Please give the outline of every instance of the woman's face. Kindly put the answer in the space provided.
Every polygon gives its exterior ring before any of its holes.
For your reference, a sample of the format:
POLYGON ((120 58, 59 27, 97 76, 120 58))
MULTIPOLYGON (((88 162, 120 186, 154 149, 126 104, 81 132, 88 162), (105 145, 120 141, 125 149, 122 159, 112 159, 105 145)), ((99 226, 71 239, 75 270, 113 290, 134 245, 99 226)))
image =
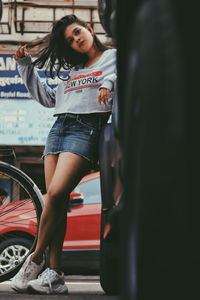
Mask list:
POLYGON ((94 39, 92 34, 93 32, 91 28, 88 28, 88 29, 76 23, 74 23, 67 26, 64 32, 64 35, 71 48, 78 52, 83 53, 88 53, 93 46, 94 39))

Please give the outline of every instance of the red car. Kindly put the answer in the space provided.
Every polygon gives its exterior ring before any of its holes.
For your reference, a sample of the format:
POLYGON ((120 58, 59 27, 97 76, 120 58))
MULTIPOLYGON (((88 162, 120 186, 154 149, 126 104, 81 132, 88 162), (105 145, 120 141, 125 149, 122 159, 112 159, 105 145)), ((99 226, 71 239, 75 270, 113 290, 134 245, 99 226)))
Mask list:
MULTIPOLYGON (((99 172, 96 172, 85 176, 70 195, 70 207, 68 213, 68 222, 67 231, 64 242, 62 260, 64 273, 77 274, 84 273, 94 274, 98 272, 99 266, 100 231, 101 198, 99 172)), ((0 274, 2 274, 19 263, 27 254, 32 246, 37 227, 35 211, 32 203, 29 199, 25 199, 15 202, 0 206, 0 274), (7 213, 3 213, 5 209, 7 213)))

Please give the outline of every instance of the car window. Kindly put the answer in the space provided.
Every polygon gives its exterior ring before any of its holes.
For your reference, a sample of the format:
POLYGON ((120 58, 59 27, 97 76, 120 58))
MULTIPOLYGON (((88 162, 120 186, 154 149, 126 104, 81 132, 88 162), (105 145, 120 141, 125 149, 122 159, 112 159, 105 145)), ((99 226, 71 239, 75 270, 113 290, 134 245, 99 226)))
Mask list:
POLYGON ((84 196, 84 204, 92 204, 101 203, 101 199, 100 184, 100 179, 98 178, 94 178, 96 179, 93 179, 83 183, 81 183, 73 190, 76 192, 82 193, 84 196))

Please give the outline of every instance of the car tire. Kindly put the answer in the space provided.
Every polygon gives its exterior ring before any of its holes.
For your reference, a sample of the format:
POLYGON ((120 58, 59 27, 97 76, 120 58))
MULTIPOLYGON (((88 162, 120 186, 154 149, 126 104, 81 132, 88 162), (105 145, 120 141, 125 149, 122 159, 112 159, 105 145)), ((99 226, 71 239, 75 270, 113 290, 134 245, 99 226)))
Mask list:
POLYGON ((119 234, 120 230, 119 228, 120 208, 118 209, 116 208, 113 212, 103 213, 102 211, 101 221, 102 231, 101 235, 100 256, 100 283, 102 287, 106 294, 113 295, 120 295, 120 273, 121 275, 120 268, 120 247, 119 234))
POLYGON ((102 248, 100 257, 101 261, 100 276, 100 282, 102 287, 106 294, 111 295, 118 295, 119 293, 119 279, 118 281, 119 267, 118 269, 119 264, 118 260, 112 257, 111 248, 110 245, 106 243, 105 242, 102 248))
POLYGON ((117 290, 118 282, 115 275, 116 275, 118 267, 118 262, 113 256, 112 250, 114 247, 114 242, 112 236, 104 237, 105 229, 106 225, 110 223, 110 213, 112 209, 114 201, 113 196, 112 172, 111 163, 111 149, 112 145, 111 142, 113 139, 113 129, 111 124, 107 124, 102 130, 100 140, 100 172, 101 190, 102 200, 101 223, 101 227, 100 250, 100 283, 105 293, 113 295, 117 294, 117 290))
MULTIPOLYGON (((32 241, 26 238, 21 237, 18 237, 14 238, 9 238, 0 243, 0 273, 2 273, 6 268, 9 269, 9 264, 12 269, 13 264, 17 265, 21 262, 20 258, 24 258, 29 252, 32 246, 32 241), (14 254, 18 253, 18 255, 16 258, 12 258, 12 254, 16 253, 14 254), (6 258, 6 254, 8 255, 6 258)), ((9 272, 4 274, 4 281, 10 279, 10 273, 9 272)), ((17 273, 18 269, 16 269, 16 271, 14 275, 17 273)))
POLYGON ((112 11, 112 2, 108 0, 98 0, 98 10, 100 21, 102 25, 108 36, 112 36, 111 24, 110 19, 112 11))

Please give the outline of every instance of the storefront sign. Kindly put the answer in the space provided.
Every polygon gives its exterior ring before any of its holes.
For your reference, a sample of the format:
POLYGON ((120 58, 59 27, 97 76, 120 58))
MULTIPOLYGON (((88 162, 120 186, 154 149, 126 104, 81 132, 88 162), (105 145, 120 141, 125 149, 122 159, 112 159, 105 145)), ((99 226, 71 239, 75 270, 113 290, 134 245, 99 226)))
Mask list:
MULTIPOLYGON (((18 72, 17 68, 17 64, 13 57, 13 55, 1 54, 0 55, 0 99, 15 99, 13 100, 22 99, 31 99, 31 97, 28 92, 18 72)), ((46 78, 44 71, 39 70, 38 73, 42 80, 52 87, 54 87, 58 84, 59 80, 58 78, 57 78, 53 80, 50 78, 46 78)))
POLYGON ((45 108, 36 102, 32 100, 16 100, 18 101, 10 100, 0 100, 0 145, 44 145, 46 140, 47 135, 51 127, 54 120, 53 115, 54 109, 45 108))
MULTIPOLYGON (((0 54, 0 145, 44 145, 46 140, 47 135, 51 127, 54 120, 53 116, 54 108, 48 108, 44 107, 32 99, 22 81, 17 69, 17 65, 12 55, 0 54)), ((58 78, 54 80, 50 78, 47 79, 43 71, 39 71, 39 76, 53 88, 55 87, 60 80, 58 78)))

